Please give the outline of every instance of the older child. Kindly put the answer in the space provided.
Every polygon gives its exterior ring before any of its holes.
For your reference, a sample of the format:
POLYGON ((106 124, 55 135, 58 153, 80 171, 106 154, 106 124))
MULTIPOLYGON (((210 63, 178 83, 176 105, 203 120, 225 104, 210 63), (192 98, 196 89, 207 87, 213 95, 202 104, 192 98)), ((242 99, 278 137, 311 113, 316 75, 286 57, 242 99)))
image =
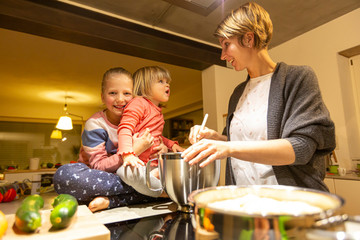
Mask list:
MULTIPOLYGON (((114 173, 122 163, 122 159, 116 154, 118 145, 117 128, 123 114, 123 110, 126 105, 133 97, 133 81, 132 76, 129 72, 119 67, 110 69, 104 74, 102 82, 101 98, 106 108, 102 111, 96 113, 87 120, 82 136, 82 145, 79 158, 78 163, 65 165, 59 168, 54 176, 54 186, 58 194, 67 193, 72 195, 82 202, 90 202, 89 207, 91 211, 95 211, 107 208, 119 207, 124 205, 141 203, 155 200, 152 198, 148 197, 136 192, 133 188, 123 183, 119 177, 114 173)), ((137 133, 132 139, 134 142, 134 152, 139 154, 152 145, 153 141, 153 137, 149 134, 149 130, 145 130, 140 138, 137 133)), ((163 147, 160 146, 154 150, 157 151, 163 147)))
MULTIPOLYGON (((123 181, 139 192, 149 196, 156 197, 160 196, 163 191, 153 191, 148 188, 146 184, 145 173, 145 165, 149 160, 150 156, 155 153, 154 148, 162 142, 171 150, 175 152, 185 150, 179 146, 177 142, 172 141, 162 136, 164 124, 163 114, 161 112, 161 103, 165 103, 169 100, 170 92, 170 84, 171 78, 169 72, 164 68, 156 66, 148 66, 139 69, 133 74, 134 82, 134 92, 135 98, 129 102, 124 111, 123 117, 119 126, 118 130, 119 146, 118 153, 123 159, 123 165, 118 169, 117 173, 123 181), (154 138, 154 145, 138 156, 134 151, 132 140, 133 133, 143 133, 146 129, 150 129, 150 133, 154 138)), ((160 181, 155 177, 151 177, 152 186, 160 186, 160 181)))

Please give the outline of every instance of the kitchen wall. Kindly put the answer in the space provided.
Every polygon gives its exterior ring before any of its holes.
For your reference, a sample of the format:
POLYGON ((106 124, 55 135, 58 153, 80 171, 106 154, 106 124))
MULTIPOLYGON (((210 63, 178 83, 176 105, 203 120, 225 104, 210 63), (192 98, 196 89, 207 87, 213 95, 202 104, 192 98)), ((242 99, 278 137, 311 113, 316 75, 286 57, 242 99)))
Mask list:
POLYGON ((235 87, 241 82, 246 80, 247 75, 246 71, 237 72, 231 68, 227 68, 214 65, 203 71, 202 75, 203 87, 203 99, 204 113, 209 113, 209 118, 206 126, 213 129, 217 129, 217 131, 221 132, 225 126, 225 122, 224 120, 226 116, 228 108, 228 102, 231 95, 235 87))
POLYGON ((151 65, 159 65, 168 69, 172 75, 171 96, 164 113, 168 113, 172 116, 182 113, 202 109, 201 76, 201 71, 130 56, 74 44, 0 28, 0 83, 2 87, 2 93, 0 97, 0 101, 7 104, 0 104, 0 120, 6 120, 11 117, 53 119, 55 122, 59 115, 64 113, 63 109, 65 93, 74 98, 68 101, 69 107, 69 112, 83 116, 85 120, 102 107, 100 96, 100 84, 103 73, 111 67, 121 66, 133 72, 140 67, 151 65))
MULTIPOLYGON (((347 168, 352 167, 351 158, 359 157, 352 154, 349 150, 349 144, 354 144, 359 146, 360 142, 349 142, 347 131, 356 131, 356 129, 348 129, 348 122, 352 116, 348 115, 345 119, 345 108, 348 101, 348 97, 353 95, 352 88, 350 84, 349 68, 345 57, 338 55, 338 52, 354 47, 360 44, 360 33, 358 25, 360 21, 360 8, 347 14, 317 28, 270 50, 270 54, 275 61, 283 61, 289 64, 302 65, 310 65, 315 71, 317 75, 324 100, 336 125, 336 134, 337 144, 336 153, 341 165, 347 168)), ((355 113, 355 109, 346 109, 348 114, 355 113)))

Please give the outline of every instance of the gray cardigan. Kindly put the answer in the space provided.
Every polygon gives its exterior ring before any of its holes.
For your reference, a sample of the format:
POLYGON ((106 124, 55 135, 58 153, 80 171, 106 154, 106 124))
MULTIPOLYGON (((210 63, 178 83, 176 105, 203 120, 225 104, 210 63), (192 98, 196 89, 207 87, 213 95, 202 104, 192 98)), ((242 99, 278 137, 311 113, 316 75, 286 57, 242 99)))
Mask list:
MULTIPOLYGON (((323 181, 325 174, 325 155, 329 154, 336 147, 335 138, 335 126, 322 99, 316 76, 312 69, 307 66, 293 66, 282 63, 278 63, 271 80, 267 118, 267 128, 268 139, 287 139, 292 145, 296 157, 295 161, 292 165, 276 166, 272 166, 277 180, 280 185, 286 185, 317 189, 318 190, 329 191, 323 181)), ((249 79, 249 75, 246 81, 238 85, 235 89, 229 101, 228 112, 225 131, 230 142, 229 128, 231 120, 237 104, 249 79)), ((226 185, 235 185, 234 176, 232 170, 230 158, 228 157, 226 171, 226 185)))

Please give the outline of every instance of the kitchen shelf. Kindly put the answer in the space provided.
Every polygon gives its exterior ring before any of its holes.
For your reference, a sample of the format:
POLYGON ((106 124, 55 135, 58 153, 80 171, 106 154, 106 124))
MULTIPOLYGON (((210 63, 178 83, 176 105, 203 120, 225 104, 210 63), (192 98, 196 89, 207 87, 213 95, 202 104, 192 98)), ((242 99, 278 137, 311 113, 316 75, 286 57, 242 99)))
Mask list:
POLYGON ((170 137, 171 139, 179 142, 179 144, 183 144, 187 142, 191 127, 195 124, 194 123, 192 119, 171 119, 170 122, 170 137))

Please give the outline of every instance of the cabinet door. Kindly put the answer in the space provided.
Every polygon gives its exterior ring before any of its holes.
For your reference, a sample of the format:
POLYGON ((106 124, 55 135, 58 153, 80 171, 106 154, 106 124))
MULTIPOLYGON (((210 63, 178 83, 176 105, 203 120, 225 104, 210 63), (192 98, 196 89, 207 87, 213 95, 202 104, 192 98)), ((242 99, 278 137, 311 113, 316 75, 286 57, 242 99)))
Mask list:
POLYGON ((325 178, 324 181, 327 186, 329 189, 330 193, 331 193, 335 194, 335 190, 334 179, 332 178, 325 178))
POLYGON ((352 180, 351 180, 334 179, 336 194, 344 198, 345 199, 344 212, 350 215, 359 215, 360 213, 360 190, 359 192, 360 186, 360 181, 352 180))

